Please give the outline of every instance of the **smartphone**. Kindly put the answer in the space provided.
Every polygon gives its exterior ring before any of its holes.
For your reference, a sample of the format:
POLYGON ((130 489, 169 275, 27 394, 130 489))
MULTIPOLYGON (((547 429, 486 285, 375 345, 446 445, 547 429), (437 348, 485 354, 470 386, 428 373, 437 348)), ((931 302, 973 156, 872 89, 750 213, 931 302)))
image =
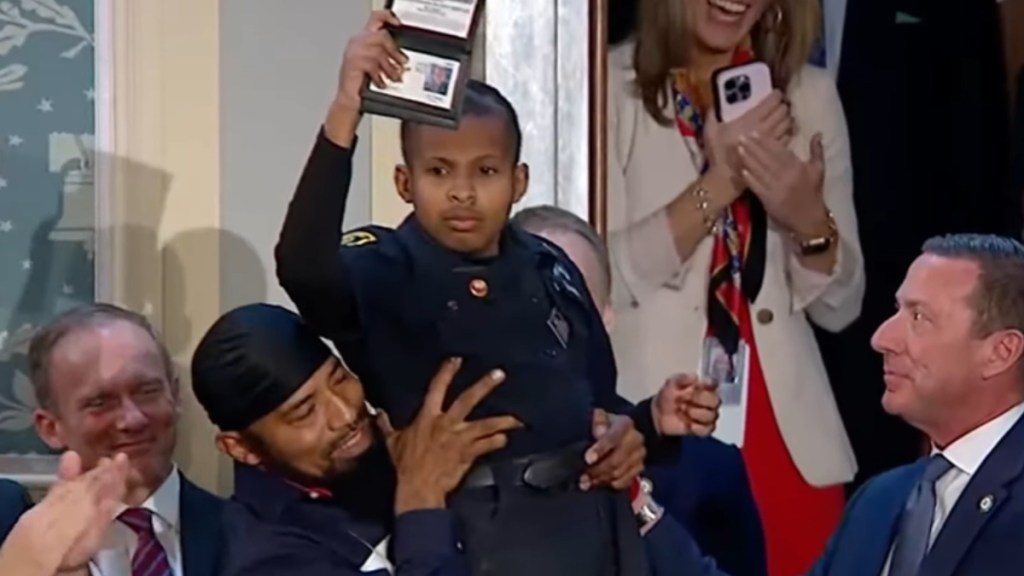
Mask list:
POLYGON ((714 95, 716 115, 720 122, 729 122, 741 116, 754 107, 771 94, 773 87, 770 68, 766 63, 759 61, 753 61, 748 63, 719 69, 712 75, 712 83, 714 95))

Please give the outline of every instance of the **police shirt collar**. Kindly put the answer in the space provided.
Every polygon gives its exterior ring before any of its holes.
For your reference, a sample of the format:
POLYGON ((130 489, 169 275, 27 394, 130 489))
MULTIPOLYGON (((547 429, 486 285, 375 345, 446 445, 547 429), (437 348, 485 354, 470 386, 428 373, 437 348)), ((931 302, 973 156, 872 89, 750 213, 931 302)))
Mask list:
MULTIPOLYGON (((418 259, 426 258, 434 262, 438 258, 447 259, 455 266, 471 263, 485 264, 494 259, 474 259, 446 248, 429 235, 413 214, 409 214, 396 230, 399 235, 418 259)), ((538 261, 544 259, 557 259, 557 253, 542 239, 524 230, 516 224, 509 222, 503 229, 499 247, 499 257, 507 254, 513 250, 520 249, 534 256, 538 261)))
POLYGON ((270 520, 279 518, 288 506, 301 501, 329 500, 334 498, 331 491, 321 488, 303 486, 269 470, 235 462, 235 489, 233 498, 255 511, 260 516, 270 520))

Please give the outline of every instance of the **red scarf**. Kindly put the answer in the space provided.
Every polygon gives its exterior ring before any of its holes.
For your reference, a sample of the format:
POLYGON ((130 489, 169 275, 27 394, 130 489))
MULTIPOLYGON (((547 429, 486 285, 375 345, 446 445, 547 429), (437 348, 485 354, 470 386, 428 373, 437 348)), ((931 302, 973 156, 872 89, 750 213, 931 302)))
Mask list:
MULTIPOLYGON (((708 306, 708 334, 718 339, 730 356, 736 353, 740 338, 746 339, 752 336, 751 328, 740 329, 743 323, 749 323, 749 303, 755 299, 762 285, 765 262, 766 215, 762 206, 755 196, 747 191, 728 207, 720 218, 715 236, 709 281, 708 306)), ((707 79, 694 78, 689 71, 684 69, 673 72, 672 84, 677 126, 682 136, 694 140, 699 147, 703 147, 703 118, 712 104, 706 96, 709 92, 707 79)), ((748 40, 736 50, 733 56, 732 65, 747 63, 755 58, 748 40)))

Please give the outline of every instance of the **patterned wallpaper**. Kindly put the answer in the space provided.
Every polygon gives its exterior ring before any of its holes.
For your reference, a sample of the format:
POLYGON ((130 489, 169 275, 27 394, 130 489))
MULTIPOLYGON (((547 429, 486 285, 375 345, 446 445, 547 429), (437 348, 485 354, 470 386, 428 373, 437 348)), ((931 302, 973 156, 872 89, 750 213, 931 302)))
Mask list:
POLYGON ((13 472, 12 461, 22 468, 34 459, 9 456, 46 453, 32 426, 33 395, 26 374, 26 344, 35 326, 62 310, 93 299, 94 287, 94 239, 93 138, 95 122, 93 0, 4 0, 0 2, 0 473, 13 472))

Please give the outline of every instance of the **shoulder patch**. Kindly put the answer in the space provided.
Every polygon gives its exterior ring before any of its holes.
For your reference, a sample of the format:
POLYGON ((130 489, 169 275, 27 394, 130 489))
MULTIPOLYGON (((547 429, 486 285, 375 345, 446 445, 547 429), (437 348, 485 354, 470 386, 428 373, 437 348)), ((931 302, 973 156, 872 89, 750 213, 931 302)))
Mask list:
POLYGON ((346 247, 356 247, 376 243, 378 240, 374 234, 365 230, 356 230, 344 234, 341 239, 341 246, 346 247))

